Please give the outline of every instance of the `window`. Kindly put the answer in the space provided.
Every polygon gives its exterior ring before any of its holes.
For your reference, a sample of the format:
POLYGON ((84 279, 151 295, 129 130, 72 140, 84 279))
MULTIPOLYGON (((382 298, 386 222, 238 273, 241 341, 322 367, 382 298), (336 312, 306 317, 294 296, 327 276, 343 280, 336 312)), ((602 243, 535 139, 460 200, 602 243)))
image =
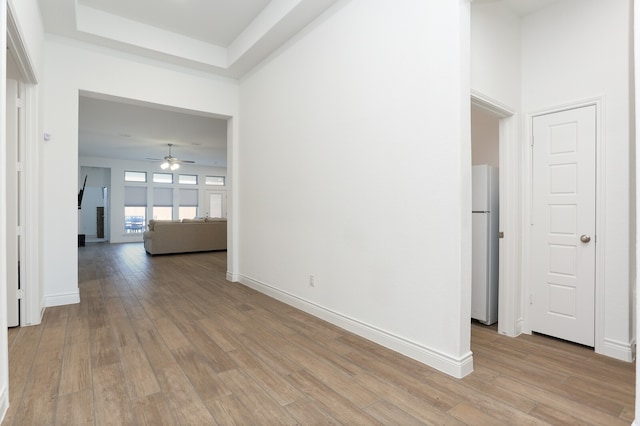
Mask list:
POLYGON ((124 171, 125 175, 124 178, 125 182, 140 182, 144 183, 147 182, 147 176, 146 172, 130 171, 124 171))
POLYGON ((173 218, 173 207, 154 206, 153 209, 153 219, 156 220, 172 220, 173 218))
POLYGON ((147 194, 147 187, 125 187, 125 213, 124 233, 141 233, 145 230, 146 216, 147 194))
POLYGON ((225 177, 223 176, 206 176, 205 179, 205 184, 208 185, 224 186, 225 184, 225 177))
POLYGON ((171 173, 155 173, 154 171, 153 176, 153 182, 155 183, 159 183, 172 184, 173 182, 173 174, 171 173))
POLYGON ((179 206, 179 219, 181 220, 186 218, 187 219, 192 219, 196 217, 197 217, 197 207, 179 206))
POLYGON ((197 216, 198 202, 198 189, 179 189, 179 219, 181 220, 187 218, 193 218, 197 216))
POLYGON ((197 185, 198 181, 197 179, 197 175, 192 175, 180 174, 178 183, 181 184, 193 185, 197 185))
MULTIPOLYGON (((173 188, 154 188, 153 192, 154 196, 153 201, 153 219, 158 220, 169 220, 173 219, 173 188)), ((154 174, 154 180, 155 178, 155 172, 154 174)))

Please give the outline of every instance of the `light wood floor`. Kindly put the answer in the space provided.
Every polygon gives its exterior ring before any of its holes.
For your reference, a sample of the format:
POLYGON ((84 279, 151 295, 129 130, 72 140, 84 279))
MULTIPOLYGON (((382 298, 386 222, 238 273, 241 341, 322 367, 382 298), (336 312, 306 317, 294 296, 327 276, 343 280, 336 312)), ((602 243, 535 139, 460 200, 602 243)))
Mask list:
POLYGON ((9 330, 11 406, 2 425, 168 424, 195 425, 222 424, 262 425, 283 424, 383 424, 400 425, 423 424, 513 425, 532 424, 629 425, 634 417, 634 366, 597 355, 590 349, 539 336, 524 336, 514 339, 498 335, 494 327, 472 326, 475 372, 459 381, 237 284, 225 281, 225 253, 213 253, 148 257, 140 244, 111 245, 102 243, 79 248, 79 276, 82 304, 47 309, 42 325, 9 330))

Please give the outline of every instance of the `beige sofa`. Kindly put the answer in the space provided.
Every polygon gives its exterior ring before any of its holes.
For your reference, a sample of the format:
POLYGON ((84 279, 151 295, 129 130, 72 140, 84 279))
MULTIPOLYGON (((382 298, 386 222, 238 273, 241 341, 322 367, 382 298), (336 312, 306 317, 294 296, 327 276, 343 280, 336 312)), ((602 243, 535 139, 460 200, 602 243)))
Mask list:
POLYGON ((227 220, 218 218, 209 218, 205 219, 185 219, 181 221, 162 221, 150 220, 149 229, 143 233, 145 251, 152 255, 159 254, 178 253, 197 252, 227 249, 227 220))

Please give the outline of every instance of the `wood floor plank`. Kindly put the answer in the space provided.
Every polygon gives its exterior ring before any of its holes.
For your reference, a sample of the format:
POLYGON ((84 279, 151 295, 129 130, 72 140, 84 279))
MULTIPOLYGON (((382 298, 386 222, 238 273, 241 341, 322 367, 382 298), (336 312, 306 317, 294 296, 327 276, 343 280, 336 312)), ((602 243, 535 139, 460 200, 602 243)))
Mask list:
POLYGON ((178 364, 193 386, 203 401, 205 401, 231 395, 231 392, 228 387, 218 375, 215 367, 208 357, 201 353, 191 346, 183 346, 174 350, 173 353, 178 364))
POLYGON ((543 422, 554 425, 571 426, 581 426, 586 424, 585 420, 580 420, 572 416, 561 410, 556 409, 543 404, 539 404, 529 413, 543 422))
POLYGON ((149 360, 142 348, 139 344, 131 344, 121 351, 121 366, 125 378, 130 399, 133 400, 161 392, 154 372, 150 365, 149 360))
POLYGON ((111 326, 107 324, 107 326, 96 328, 92 328, 90 350, 91 348, 91 363, 93 367, 98 367, 116 363, 120 361, 119 352, 119 344, 111 326))
POLYGON ((585 423, 597 425, 621 425, 625 423, 618 418, 602 412, 585 404, 581 404, 568 398, 551 393, 534 386, 529 386, 512 378, 502 377, 496 378, 496 384, 506 389, 529 397, 559 411, 571 416, 582 419, 585 423))
POLYGON ((197 321, 198 326, 209 336, 209 338, 225 352, 233 351, 239 346, 236 339, 233 336, 233 332, 224 328, 216 321, 210 318, 205 318, 197 321))
POLYGON ((95 414, 93 395, 93 389, 87 388, 78 392, 60 395, 57 401, 56 418, 55 424, 60 426, 77 425, 91 425, 95 423, 94 412, 95 414))
POLYGON ((157 372, 157 375, 161 390, 166 396, 177 423, 182 424, 197 425, 216 424, 208 409, 188 379, 177 364, 165 368, 157 372))
POLYGON ((131 424, 133 420, 133 414, 132 409, 128 395, 125 379, 122 369, 119 363, 114 363, 92 368, 93 375, 94 391, 95 417, 97 425, 131 424))
POLYGON ((375 419, 368 414, 353 403, 333 390, 311 374, 304 370, 301 370, 288 375, 288 379, 293 385, 315 401, 320 407, 332 417, 344 424, 370 424, 375 423, 375 419))
POLYGON ((235 395, 230 395, 225 397, 207 401, 206 404, 218 424, 222 426, 230 426, 234 425, 238 426, 259 424, 258 421, 244 405, 240 401, 235 395))
POLYGON ((47 308, 41 325, 9 330, 10 406, 1 425, 129 424, 142 425, 222 424, 226 425, 281 424, 394 424, 497 425, 556 424, 603 425, 630 424, 635 416, 635 365, 600 356, 591 349, 536 334, 511 338, 498 334, 496 325, 487 327, 472 321, 471 332, 475 372, 458 380, 240 284, 226 281, 226 252, 216 252, 158 256, 146 256, 141 244, 90 244, 78 249, 80 304, 47 308))
POLYGON ((127 348, 132 347, 137 348, 139 342, 133 324, 128 317, 119 317, 111 318, 111 324, 112 334, 116 347, 122 352, 127 350, 127 348))
POLYGON ((288 345, 283 348, 286 352, 288 357, 300 365, 309 373, 322 382, 331 389, 362 409, 378 400, 378 396, 365 387, 354 381, 353 376, 342 371, 323 361, 312 354, 293 345, 288 345))
POLYGON ((469 402, 464 401, 448 411, 449 414, 466 424, 481 426, 491 426, 503 424, 531 425, 542 425, 546 424, 542 420, 527 416, 527 418, 515 418, 507 419, 496 417, 495 415, 475 406, 469 402))
POLYGON ((60 385, 58 391, 59 395, 74 394, 91 388, 91 368, 90 359, 91 359, 89 342, 81 340, 79 343, 66 345, 64 351, 60 385))
POLYGON ((56 411, 60 373, 62 361, 62 351, 45 351, 36 353, 33 365, 27 380, 20 404, 13 419, 13 423, 17 425, 48 424, 54 424, 56 415, 56 411))
MULTIPOLYGON (((400 410, 418 419, 426 424, 441 424, 462 425, 462 422, 447 414, 445 410, 431 405, 429 401, 412 394, 406 390, 377 376, 374 371, 356 375, 355 380, 373 391, 383 399, 396 406, 400 410)), ((426 381, 424 386, 427 393, 430 386, 430 382, 426 381)), ((462 395, 459 400, 463 400, 462 395)))
MULTIPOLYGON (((340 422, 331 416, 315 403, 312 401, 306 399, 302 399, 291 403, 285 406, 285 408, 290 415, 295 418, 299 425, 337 425, 341 424, 340 422)), ((402 419, 398 417, 388 424, 401 424, 398 422, 402 419)))
POLYGON ((88 316, 86 312, 79 316, 70 317, 66 328, 65 345, 76 344, 84 342, 89 344, 90 338, 90 326, 88 316))
POLYGON ((190 345, 189 339, 186 338, 172 320, 166 317, 160 317, 153 321, 158 331, 169 349, 173 350, 181 347, 190 345))
POLYGON ((133 324, 140 343, 144 350, 151 366, 155 371, 159 371, 176 363, 175 359, 151 320, 141 320, 133 324))
POLYGON ((217 372, 221 372, 236 368, 235 364, 223 350, 213 341, 209 337, 197 324, 190 322, 186 324, 180 324, 181 333, 189 340, 191 346, 195 348, 200 354, 208 359, 212 368, 217 372))
POLYGON ((174 416, 169 403, 164 393, 156 393, 136 400, 132 402, 132 406, 135 425, 144 426, 148 426, 175 425, 179 424, 177 420, 174 416))
POLYGON ((242 403, 246 407, 248 407, 253 417, 257 420, 258 424, 280 424, 293 425, 297 422, 273 399, 268 391, 262 388, 244 373, 238 370, 229 370, 219 374, 223 381, 228 384, 233 393, 242 403))
POLYGON ((355 352, 346 356, 351 361, 361 366, 365 366, 370 371, 374 371, 377 376, 384 378, 384 380, 394 384, 398 387, 404 389, 408 392, 417 396, 429 404, 444 411, 446 411, 461 402, 461 397, 451 392, 443 391, 437 388, 430 386, 425 388, 424 383, 428 382, 433 372, 431 372, 423 376, 413 375, 408 374, 392 365, 379 360, 373 356, 359 352, 355 352))
POLYGON ((374 418, 381 424, 387 425, 388 424, 396 424, 405 426, 416 425, 423 425, 424 423, 416 418, 405 412, 395 405, 385 400, 379 400, 365 408, 365 411, 374 418))
POLYGON ((26 386, 31 377, 40 339, 45 327, 23 327, 9 330, 14 337, 10 342, 9 351, 10 366, 9 371, 9 397, 10 405, 5 416, 8 425, 11 423, 23 397, 26 386))
POLYGON ((233 359, 237 366, 249 376, 264 389, 270 389, 271 395, 280 405, 286 405, 305 397, 301 392, 292 386, 284 377, 273 371, 262 361, 245 350, 240 349, 229 352, 229 356, 233 359))

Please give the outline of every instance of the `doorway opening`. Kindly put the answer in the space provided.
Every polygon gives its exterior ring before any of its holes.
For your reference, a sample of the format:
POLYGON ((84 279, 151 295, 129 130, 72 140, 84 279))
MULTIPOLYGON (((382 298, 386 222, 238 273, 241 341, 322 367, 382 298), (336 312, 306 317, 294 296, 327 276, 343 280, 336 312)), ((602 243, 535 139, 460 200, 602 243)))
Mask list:
POLYGON ((80 177, 87 177, 87 184, 83 192, 82 205, 78 212, 79 216, 79 226, 78 233, 85 236, 86 243, 110 241, 110 211, 109 206, 110 204, 111 168, 81 166, 80 171, 80 177))
POLYGON ((472 164, 490 164, 497 168, 499 185, 498 267, 498 293, 497 310, 498 324, 497 329, 500 334, 514 337, 522 333, 521 284, 522 253, 521 194, 520 186, 521 178, 521 148, 518 142, 518 126, 514 110, 499 103, 479 93, 474 92, 471 97, 472 119, 472 164))
POLYGON ((499 117, 479 107, 472 105, 471 110, 472 183, 472 275, 471 318, 485 325, 490 326, 498 322, 499 255, 499 117))
MULTIPOLYGON (((231 163, 235 125, 232 117, 94 92, 90 92, 80 89, 78 93, 78 107, 79 113, 78 130, 79 188, 83 188, 84 176, 89 176, 83 196, 82 219, 78 233, 85 234, 90 243, 93 235, 98 239, 100 207, 104 207, 105 241, 112 243, 141 242, 149 219, 166 220, 192 219, 207 215, 211 209, 210 189, 222 192, 215 214, 232 215, 233 196, 231 163), (166 155, 167 141, 172 143, 180 167, 168 169, 162 167, 166 155), (110 169, 110 177, 97 181, 92 179, 88 170, 110 169), (92 188, 96 189, 94 198, 99 202, 89 206, 92 188), (107 186, 107 196, 100 192, 107 186)), ((233 229, 229 227, 228 269, 233 271, 233 229)))
POLYGON ((227 192, 220 190, 207 190, 205 193, 205 216, 213 218, 227 218, 227 192))

